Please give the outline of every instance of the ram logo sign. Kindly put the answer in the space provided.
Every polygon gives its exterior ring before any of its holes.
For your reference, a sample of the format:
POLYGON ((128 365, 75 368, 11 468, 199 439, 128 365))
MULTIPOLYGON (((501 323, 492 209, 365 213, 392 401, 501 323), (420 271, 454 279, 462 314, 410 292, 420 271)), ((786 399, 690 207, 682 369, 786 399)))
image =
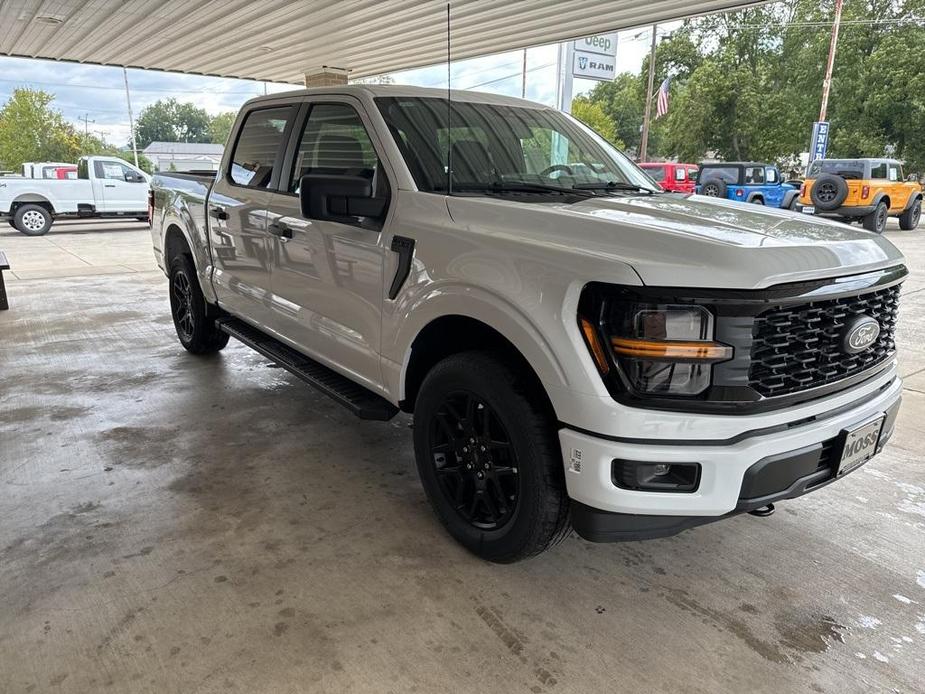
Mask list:
POLYGON ((590 36, 574 41, 572 49, 574 56, 572 71, 574 77, 604 81, 611 81, 615 78, 616 72, 615 60, 617 43, 617 34, 612 34, 590 36))

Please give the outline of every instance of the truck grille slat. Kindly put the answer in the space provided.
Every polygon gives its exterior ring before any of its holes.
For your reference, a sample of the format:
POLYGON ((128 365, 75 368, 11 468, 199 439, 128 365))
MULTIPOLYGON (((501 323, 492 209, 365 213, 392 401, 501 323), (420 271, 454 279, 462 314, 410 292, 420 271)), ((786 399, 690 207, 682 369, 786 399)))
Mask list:
POLYGON ((890 358, 895 350, 895 333, 900 287, 896 285, 856 296, 776 308, 760 313, 755 319, 748 377, 750 386, 764 397, 780 396, 835 382, 858 374, 890 358), (881 331, 873 345, 858 354, 848 354, 841 348, 845 325, 854 317, 862 314, 873 317, 880 323, 881 331))

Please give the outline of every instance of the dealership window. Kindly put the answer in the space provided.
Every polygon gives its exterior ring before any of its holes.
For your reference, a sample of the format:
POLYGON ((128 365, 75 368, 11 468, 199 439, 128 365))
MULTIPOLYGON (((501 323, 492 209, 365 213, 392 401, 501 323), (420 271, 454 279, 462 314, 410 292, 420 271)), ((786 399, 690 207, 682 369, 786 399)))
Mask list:
POLYGON ((292 108, 286 107, 255 110, 247 115, 236 144, 229 173, 233 182, 238 185, 259 188, 267 188, 270 184, 286 128, 292 116, 292 108))
POLYGON ((682 182, 686 180, 686 173, 684 168, 680 167, 675 169, 675 180, 678 182, 682 182))
POLYGON ((888 177, 890 181, 895 182, 901 180, 901 167, 897 164, 888 164, 888 177))

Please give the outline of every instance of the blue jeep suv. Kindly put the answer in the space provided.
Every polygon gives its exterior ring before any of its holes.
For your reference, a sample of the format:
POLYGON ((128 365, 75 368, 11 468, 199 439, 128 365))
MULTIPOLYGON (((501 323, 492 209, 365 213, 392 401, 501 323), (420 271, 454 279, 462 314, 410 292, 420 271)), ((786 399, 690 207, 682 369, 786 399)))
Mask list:
POLYGON ((788 209, 795 209, 799 195, 799 188, 784 182, 776 166, 753 162, 722 162, 720 163, 701 163, 696 192, 703 195, 788 209))

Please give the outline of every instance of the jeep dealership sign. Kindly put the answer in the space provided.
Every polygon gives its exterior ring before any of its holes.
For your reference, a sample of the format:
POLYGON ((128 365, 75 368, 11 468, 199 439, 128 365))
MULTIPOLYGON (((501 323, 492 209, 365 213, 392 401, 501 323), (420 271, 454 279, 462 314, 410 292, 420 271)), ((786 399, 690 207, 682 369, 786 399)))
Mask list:
POLYGON ((604 81, 612 81, 616 75, 616 56, 617 34, 611 34, 595 35, 574 41, 572 73, 574 77, 604 81))

